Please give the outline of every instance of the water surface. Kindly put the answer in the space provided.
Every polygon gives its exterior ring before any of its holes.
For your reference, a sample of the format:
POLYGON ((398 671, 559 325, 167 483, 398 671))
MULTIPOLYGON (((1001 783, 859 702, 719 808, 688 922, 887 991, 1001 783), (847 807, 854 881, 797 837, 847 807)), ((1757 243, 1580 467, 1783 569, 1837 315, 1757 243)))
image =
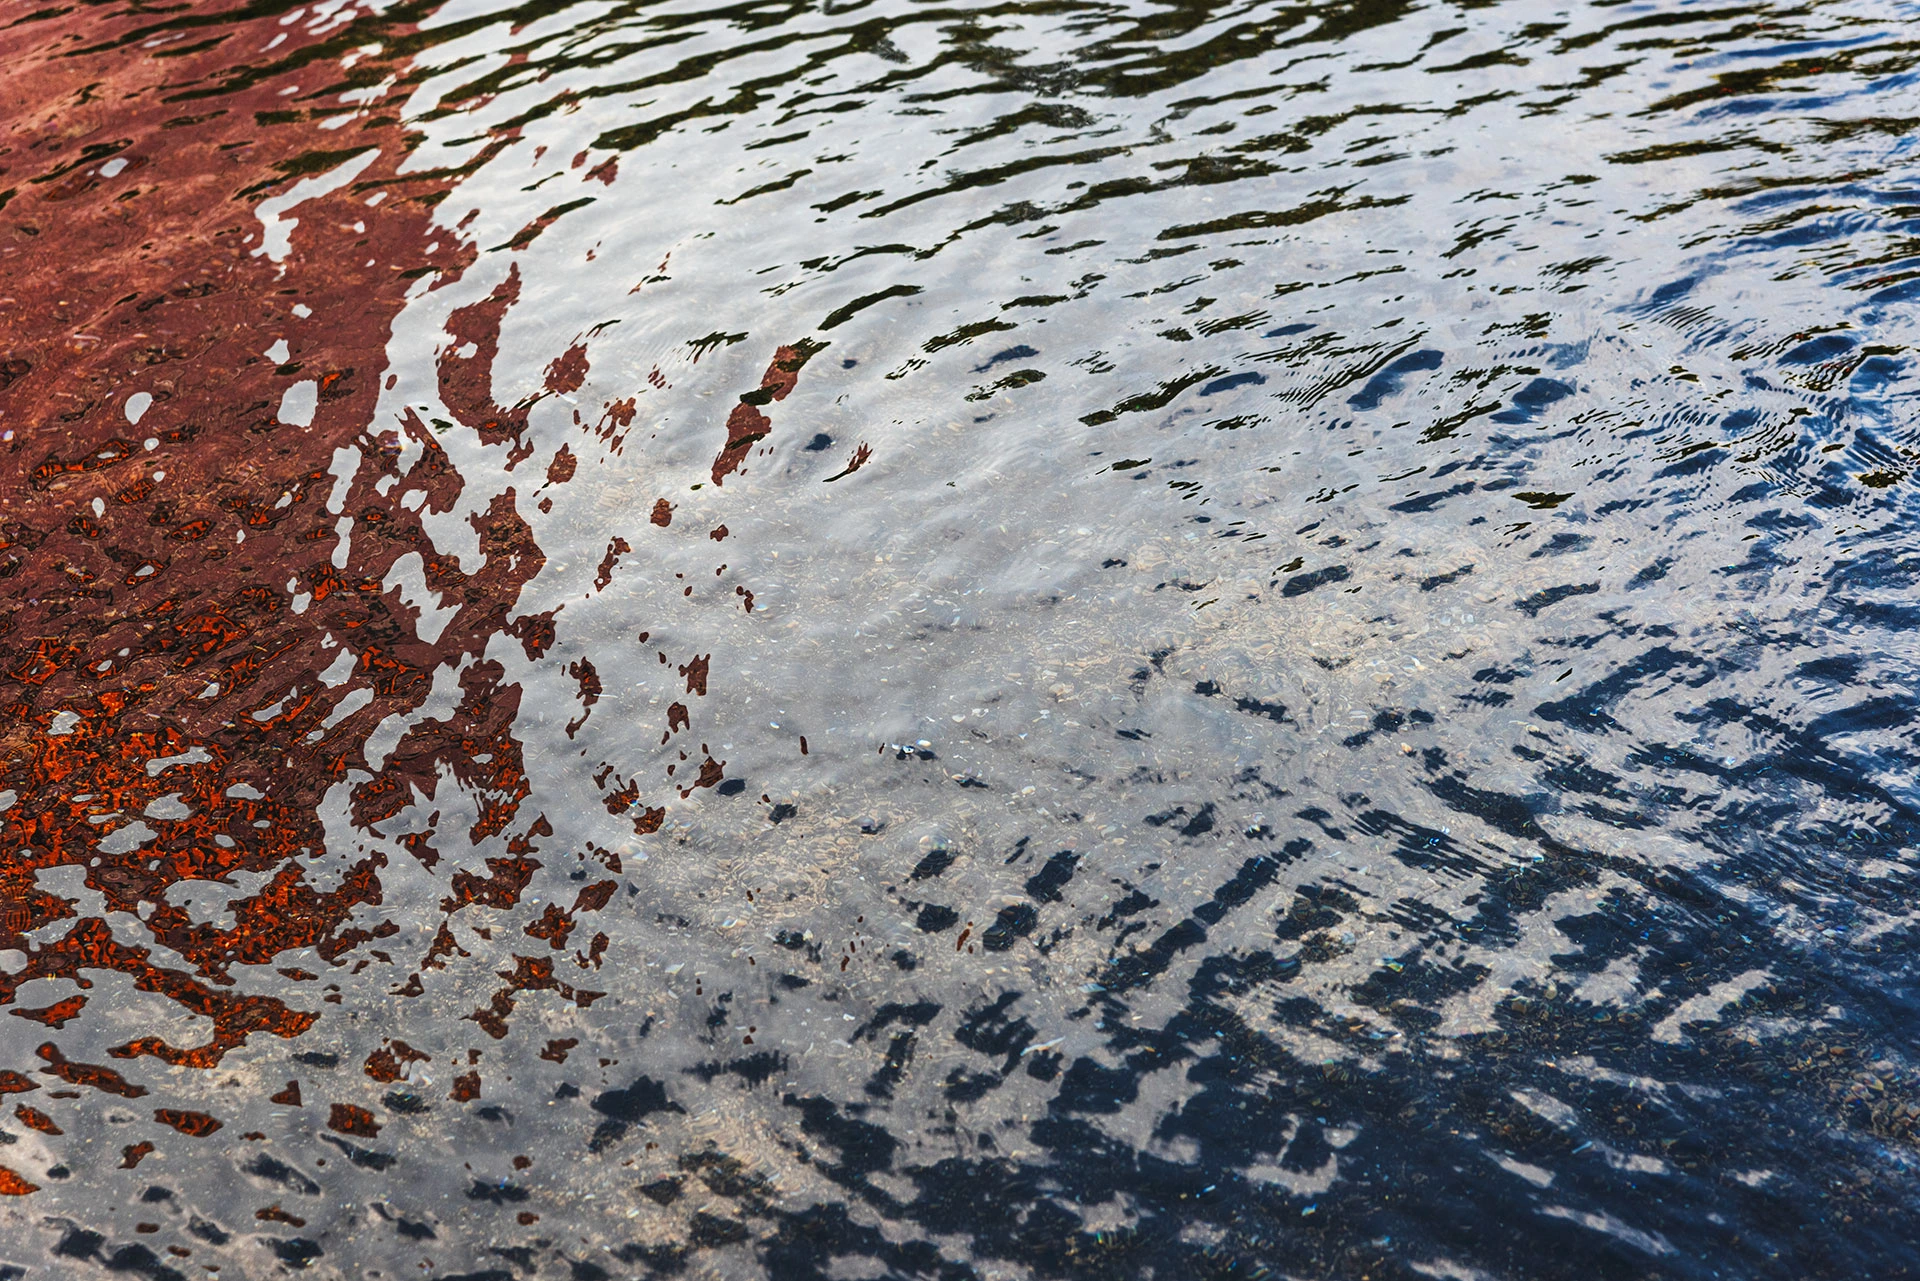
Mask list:
POLYGON ((1227 1278, 1892 1277, 1916 1273, 1915 772, 1912 304, 1920 293, 1911 4, 873 3, 276 3, 43 9, 12 17, 0 215, 5 679, 2 1276, 1227 1278))

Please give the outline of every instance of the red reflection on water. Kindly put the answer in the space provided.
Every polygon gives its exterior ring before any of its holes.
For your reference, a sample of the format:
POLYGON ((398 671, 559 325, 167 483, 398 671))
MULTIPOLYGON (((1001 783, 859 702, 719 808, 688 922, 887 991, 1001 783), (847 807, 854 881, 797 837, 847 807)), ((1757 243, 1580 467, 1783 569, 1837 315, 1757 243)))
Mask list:
MULTIPOLYGON (((337 987, 306 1002, 244 991, 236 971, 307 949, 329 966, 394 965, 393 995, 413 998, 462 949, 445 921, 410 966, 377 947, 401 931, 380 879, 389 856, 367 852, 321 889, 308 870, 328 844, 319 804, 349 783, 350 820, 362 829, 396 818, 450 777, 474 798, 478 817, 463 831, 442 830, 439 810, 394 841, 429 872, 447 840, 500 841, 505 853, 446 876, 438 912, 515 908, 539 868, 547 818, 521 810, 534 792, 515 727, 523 693, 486 648, 503 631, 537 661, 556 643, 554 613, 514 616, 522 590, 547 563, 520 505, 574 479, 581 457, 562 444, 545 467, 486 499, 470 519, 481 555, 467 566, 434 548, 420 517, 452 511, 467 488, 437 436, 457 427, 506 450, 505 472, 533 455, 528 415, 540 398, 578 393, 592 372, 584 342, 553 357, 537 394, 503 407, 493 388, 502 324, 522 291, 517 262, 490 293, 449 316, 434 375, 451 422, 375 419, 393 323, 423 276, 439 289, 472 267, 476 249, 430 221, 458 173, 399 174, 411 142, 393 111, 409 69, 367 48, 370 22, 386 48, 410 29, 365 18, 343 32, 284 25, 274 16, 49 10, 24 18, 0 37, 11 92, 0 213, 0 633, 0 789, 0 946, 25 958, 0 974, 0 1006, 40 978, 82 989, 42 1007, 8 1011, 57 1032, 91 1016, 89 971, 113 970, 211 1027, 200 1045, 148 1033, 105 1049, 109 1059, 210 1069, 256 1034, 301 1037, 341 1000, 337 987), (388 578, 411 555, 450 617, 431 642, 388 578), (251 874, 255 885, 203 920, 182 891, 251 874), (457 705, 444 717, 416 718, 442 665, 460 664, 457 705), (368 760, 369 734, 395 713, 412 719, 391 749, 368 760), (170 40, 190 22, 225 38, 188 47, 170 40), (384 96, 344 105, 340 93, 392 80, 384 96)), ((497 1040, 523 994, 543 991, 583 1009, 601 996, 561 972, 598 970, 610 941, 600 931, 581 945, 579 916, 608 906, 618 883, 602 879, 523 926, 543 955, 501 955, 500 987, 467 1019, 497 1040)), ((738 473, 818 344, 780 346, 757 387, 733 411, 711 479, 738 473)), ((132 1100, 150 1089, 116 1067, 72 1060, 51 1040, 22 1069, 132 1100)), ((666 810, 643 803, 639 782, 606 765, 595 780, 640 835, 660 830, 666 810)), ((638 413, 633 395, 608 401, 574 444, 618 456, 638 413)), ((394 1035, 364 1060, 375 1085, 404 1080, 428 1055, 394 1035)), ((191 1107, 160 1107, 153 1122, 194 1138, 223 1124, 191 1107)), ((330 1103, 332 1129, 371 1138, 380 1123, 359 1104, 330 1103)), ((573 659, 583 716, 604 691, 593 662, 573 659)), ((709 655, 676 665, 689 697, 708 693, 709 655)), ((449 1097, 480 1098, 479 1051, 471 1049, 449 1097)), ((595 584, 605 589, 633 546, 613 536, 595 584)), ((682 797, 725 777, 704 747, 682 797)), ((0 1068, 0 1094, 40 1089, 26 1072, 0 1068)), ((0 1166, 0 1194, 27 1195, 35 1185, 0 1166)), ((565 210, 557 206, 504 248, 524 247, 565 210)), ((691 729, 686 704, 673 703, 666 735, 691 729)), ((673 506, 663 498, 641 520, 669 529, 673 506)), ((20 1104, 36 1130, 61 1133, 51 1115, 20 1104)), ((144 1139, 122 1150, 127 1169, 157 1149, 144 1139)), ((491 140, 469 170, 517 140, 510 131, 491 140)), ((552 1039, 542 1056, 559 1063, 577 1040, 552 1039)), ((579 176, 611 185, 611 158, 579 176)), ((270 1101, 301 1107, 296 1080, 270 1101)), ((619 855, 594 848, 595 859, 618 874, 619 855)), ((319 976, 283 966, 296 984, 319 976)))
MULTIPOLYGON (((343 107, 338 92, 406 72, 376 55, 341 71, 342 37, 230 13, 204 47, 147 52, 165 17, 95 10, 46 10, 13 25, 0 45, 9 72, 8 191, 0 199, 0 247, 8 288, 0 313, 0 655, 0 738, 12 803, 0 816, 0 946, 25 954, 0 980, 0 1005, 35 978, 91 986, 88 971, 110 969, 211 1023, 210 1038, 187 1047, 147 1034, 107 1050, 112 1058, 208 1068, 256 1033, 300 1036, 321 1014, 237 989, 232 969, 309 947, 330 963, 393 927, 348 928, 353 911, 382 904, 379 854, 356 863, 332 890, 309 884, 305 862, 325 845, 317 802, 355 769, 374 775, 352 793, 356 820, 396 813, 401 790, 445 765, 487 798, 475 836, 504 830, 528 790, 511 724, 519 696, 493 664, 467 670, 459 709, 404 736, 384 773, 367 769, 365 736, 389 714, 419 707, 441 662, 484 646, 543 560, 509 490, 475 519, 487 563, 472 575, 435 553, 404 498, 418 489, 432 513, 448 510, 462 484, 424 423, 403 424, 418 451, 402 477, 398 433, 372 428, 391 324, 420 275, 458 278, 473 250, 430 231, 430 211, 449 179, 396 176, 409 143, 381 101, 343 107), (397 559, 420 550, 428 586, 458 605, 454 621, 429 645, 384 581, 397 559), (195 921, 172 891, 242 872, 265 879, 213 921, 195 921), (43 873, 78 868, 98 914, 40 884, 43 873), (351 682, 337 690, 319 679, 345 642, 357 656, 351 682), (343 446, 363 461, 343 494, 330 467, 343 446), (353 521, 346 548, 330 495, 353 521), (357 689, 372 695, 358 710, 340 702, 357 689)), ((482 437, 514 438, 526 414, 492 405, 487 373, 516 277, 493 300, 455 315, 451 337, 486 349, 441 363, 447 405, 482 437)), ((38 1050, 42 1074, 130 1099, 149 1090, 112 1066, 74 1061, 49 1041, 38 1050)), ((154 1121, 189 1137, 211 1134, 221 1122, 191 1108, 158 1108, 154 1121)), ((43 1008, 11 1011, 57 1030, 85 1014, 78 993, 43 1008)), ((578 387, 586 358, 577 348, 554 362, 553 387, 578 387)), ((510 903, 524 875, 453 894, 510 903)), ((32 1192, 24 1178, 0 1170, 0 1193, 32 1192)), ((146 1140, 125 1149, 127 1167, 154 1149, 146 1140)), ((0 1091, 36 1088, 10 1069, 0 1091)))
POLYGON ((727 420, 727 440, 713 462, 711 477, 716 485, 722 484, 725 477, 739 471, 754 446, 771 432, 771 420, 759 407, 771 402, 783 400, 797 387, 800 370, 822 348, 822 344, 804 341, 796 345, 780 345, 755 391, 743 394, 727 420))

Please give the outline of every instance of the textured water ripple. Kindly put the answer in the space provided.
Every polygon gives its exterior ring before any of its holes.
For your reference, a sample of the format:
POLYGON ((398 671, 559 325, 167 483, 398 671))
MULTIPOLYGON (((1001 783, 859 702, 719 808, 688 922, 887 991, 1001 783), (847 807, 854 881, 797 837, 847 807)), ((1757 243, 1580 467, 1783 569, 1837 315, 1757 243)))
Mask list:
POLYGON ((2 1274, 568 1276, 1898 1277, 1914 1270, 1912 581, 1913 17, 1908 5, 838 4, 353 5, 40 10, 11 21, 0 226, 4 806, 2 1274))

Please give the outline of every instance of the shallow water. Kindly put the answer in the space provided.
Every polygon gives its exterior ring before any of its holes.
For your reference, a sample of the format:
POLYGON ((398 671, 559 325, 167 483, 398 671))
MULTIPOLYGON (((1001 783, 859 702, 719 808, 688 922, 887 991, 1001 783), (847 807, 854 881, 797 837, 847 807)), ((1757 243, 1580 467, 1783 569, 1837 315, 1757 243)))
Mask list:
POLYGON ((1920 295, 1912 4, 366 4, 327 4, 45 9, 10 20, 0 207, 4 734, 0 1276, 875 1277, 1890 1277, 1916 1274, 1915 834, 1912 302, 1920 295))

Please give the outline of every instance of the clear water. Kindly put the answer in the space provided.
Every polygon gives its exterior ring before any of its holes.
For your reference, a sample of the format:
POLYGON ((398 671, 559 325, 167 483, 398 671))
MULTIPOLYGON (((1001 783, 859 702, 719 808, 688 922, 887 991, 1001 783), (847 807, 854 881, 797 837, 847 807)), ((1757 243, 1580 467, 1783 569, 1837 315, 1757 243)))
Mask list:
MULTIPOLYGON (((367 250, 321 240, 424 191, 405 296, 376 323, 334 298, 288 326, 279 389, 313 377, 330 344, 370 344, 361 422, 282 400, 279 435, 325 475, 301 501, 322 533, 263 562, 299 660, 187 737, 214 746, 311 698, 307 721, 132 780, 156 796, 244 781, 298 838, 240 869, 194 864, 120 908, 100 869, 199 839, 130 803, 57 856, 17 825, 14 858, 75 911, 17 936, 13 973, 90 921, 185 974, 160 902, 239 935, 311 893, 338 907, 322 933, 222 967, 223 987, 315 1015, 304 1027, 243 1031, 208 1064, 113 1052, 137 1035, 205 1042, 205 1006, 101 961, 85 1011, 58 1030, 6 1017, 3 1047, 63 1136, 12 1124, 0 1161, 38 1189, 8 1202, 1 1256, 29 1275, 573 1277, 1899 1277, 1916 1262, 1915 783, 1914 301, 1920 294, 1915 8, 1900 4, 554 3, 137 16, 97 59, 146 66, 152 33, 234 29, 203 95, 285 95, 342 141, 240 201, 248 270, 311 280, 367 250), (343 632, 314 584, 321 561, 377 579, 385 645, 343 632), (42 1041, 148 1091, 52 1098, 42 1041), (148 1120, 154 1106, 216 1116, 217 1136, 148 1120), (384 686, 368 652, 411 655, 414 683, 384 686), (436 564, 486 583, 469 608, 436 564)), ((19 781, 9 819, 88 804, 84 777, 19 781)), ((61 736, 53 684, 28 689, 22 759, 61 736)), ((246 437, 196 443, 213 469, 247 466, 246 437)), ((45 976, 6 994, 36 1010, 77 990, 45 976)), ((232 649, 192 670, 187 709, 232 649)))

